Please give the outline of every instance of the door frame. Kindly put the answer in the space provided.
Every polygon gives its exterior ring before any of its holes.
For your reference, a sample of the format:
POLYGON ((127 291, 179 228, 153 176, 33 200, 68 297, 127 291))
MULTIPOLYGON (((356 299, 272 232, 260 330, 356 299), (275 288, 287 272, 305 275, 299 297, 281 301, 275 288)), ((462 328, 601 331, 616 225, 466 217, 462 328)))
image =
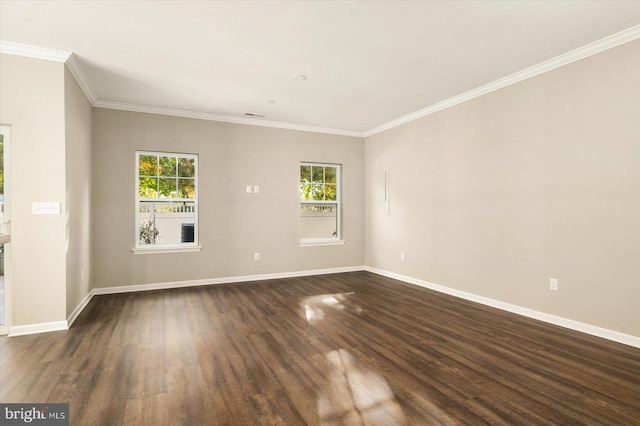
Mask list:
MULTIPOLYGON (((10 157, 11 149, 11 125, 0 124, 0 132, 3 136, 4 196, 4 212, 3 221, 0 225, 0 233, 7 233, 11 234, 11 205, 10 201, 11 189, 10 157)), ((12 321, 12 303, 11 247, 11 243, 4 244, 4 260, 5 264, 4 273, 4 324, 0 326, 0 334, 4 335, 8 334, 12 321)))

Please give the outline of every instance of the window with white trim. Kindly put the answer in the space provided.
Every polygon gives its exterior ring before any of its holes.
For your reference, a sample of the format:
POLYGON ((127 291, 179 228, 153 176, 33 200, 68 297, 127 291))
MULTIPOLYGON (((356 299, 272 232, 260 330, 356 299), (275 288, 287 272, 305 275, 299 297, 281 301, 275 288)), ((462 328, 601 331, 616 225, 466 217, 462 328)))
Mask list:
POLYGON ((161 152, 136 151, 136 249, 142 250, 153 249, 185 249, 198 248, 198 154, 192 154, 161 152))
POLYGON ((301 163, 299 187, 300 191, 300 230, 301 244, 322 244, 341 243, 341 166, 336 164, 301 163))

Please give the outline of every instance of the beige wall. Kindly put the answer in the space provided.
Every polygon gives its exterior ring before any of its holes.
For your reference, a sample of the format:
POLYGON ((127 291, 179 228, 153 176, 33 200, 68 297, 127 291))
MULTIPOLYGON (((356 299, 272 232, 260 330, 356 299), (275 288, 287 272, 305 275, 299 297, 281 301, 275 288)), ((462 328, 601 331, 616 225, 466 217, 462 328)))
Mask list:
POLYGON ((65 113, 66 141, 65 154, 66 168, 66 238, 67 242, 66 259, 66 313, 67 319, 73 311, 90 292, 90 269, 91 231, 90 227, 91 211, 91 162, 92 126, 92 107, 69 70, 65 68, 64 80, 65 88, 65 113))
POLYGON ((366 139, 354 138, 101 109, 92 109, 63 64, 2 54, 0 64, 0 122, 12 126, 12 213, 13 326, 65 320, 92 288, 311 270, 365 265, 640 337, 638 246, 640 242, 640 41, 635 41, 366 139), (200 153, 200 241, 204 249, 197 253, 134 255, 134 153, 136 149, 200 153), (343 163, 345 246, 299 247, 297 190, 298 164, 302 161, 343 163), (60 201, 61 216, 33 216, 30 209, 33 201, 60 201), (385 213, 381 196, 381 175, 388 166, 390 173, 390 214, 385 213), (550 277, 559 278, 560 291, 551 293, 547 285, 550 277), (261 185, 260 194, 245 194, 245 185, 261 185), (261 252, 261 261, 253 261, 253 252, 261 252))
POLYGON ((13 279, 12 326, 60 321, 66 320, 65 299, 66 276, 65 259, 66 243, 65 202, 65 111, 64 64, 3 54, 0 58, 0 123, 11 126, 12 257, 10 264, 13 279), (32 205, 33 201, 61 202, 62 215, 32 215, 32 205))
POLYGON ((366 265, 487 297, 640 337, 640 164, 640 41, 635 41, 366 139, 365 145, 366 159, 366 265), (379 177, 386 165, 390 168, 391 215, 382 214, 379 199, 379 177), (559 292, 549 291, 549 278, 559 279, 559 292), (400 252, 406 253, 406 261, 400 262, 400 252))
POLYGON ((156 283, 357 266, 364 265, 363 176, 364 147, 362 138, 347 137, 111 110, 95 108, 93 115, 93 181, 92 185, 93 287, 106 287, 156 283), (200 228, 201 251, 196 253, 137 255, 130 252, 135 243, 134 206, 135 150, 173 151, 199 154, 200 228), (302 160, 343 164, 343 227, 346 244, 339 246, 315 247, 299 247, 298 165, 302 160), (260 185, 260 194, 246 194, 245 185, 260 185), (253 252, 260 252, 261 260, 255 262, 253 252))

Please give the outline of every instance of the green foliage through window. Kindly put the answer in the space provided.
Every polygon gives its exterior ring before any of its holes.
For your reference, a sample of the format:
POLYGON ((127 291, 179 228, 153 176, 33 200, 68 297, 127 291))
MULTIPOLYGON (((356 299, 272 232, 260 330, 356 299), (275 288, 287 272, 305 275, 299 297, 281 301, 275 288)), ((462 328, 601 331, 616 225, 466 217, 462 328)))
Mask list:
POLYGON ((300 167, 300 199, 303 201, 337 201, 337 166, 314 165, 302 164, 300 167))
POLYGON ((181 156, 178 154, 174 156, 145 154, 139 155, 138 174, 138 193, 141 198, 160 198, 183 199, 191 199, 195 198, 196 160, 191 156, 181 156))
POLYGON ((198 239, 198 155, 166 152, 136 151, 136 174, 137 184, 135 220, 137 224, 136 235, 136 249, 141 249, 197 247, 198 239))

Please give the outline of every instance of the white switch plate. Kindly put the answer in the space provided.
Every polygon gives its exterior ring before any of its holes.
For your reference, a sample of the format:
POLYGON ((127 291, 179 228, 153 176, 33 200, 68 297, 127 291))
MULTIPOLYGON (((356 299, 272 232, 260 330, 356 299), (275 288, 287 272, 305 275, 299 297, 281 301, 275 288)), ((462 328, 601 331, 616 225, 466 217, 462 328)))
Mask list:
POLYGON ((554 278, 551 278, 550 281, 550 290, 557 291, 558 289, 558 280, 554 278))
POLYGON ((258 261, 259 259, 260 261, 260 255, 257 251, 255 254, 254 252, 254 260, 258 261))
POLYGON ((257 185, 255 185, 253 189, 254 189, 254 193, 259 193, 260 191, 260 187, 257 185))
POLYGON ((32 202, 32 214, 37 215, 60 215, 60 202, 32 202))
POLYGON ((246 188, 246 193, 251 193, 252 191, 252 187, 251 185, 247 185, 246 188))

